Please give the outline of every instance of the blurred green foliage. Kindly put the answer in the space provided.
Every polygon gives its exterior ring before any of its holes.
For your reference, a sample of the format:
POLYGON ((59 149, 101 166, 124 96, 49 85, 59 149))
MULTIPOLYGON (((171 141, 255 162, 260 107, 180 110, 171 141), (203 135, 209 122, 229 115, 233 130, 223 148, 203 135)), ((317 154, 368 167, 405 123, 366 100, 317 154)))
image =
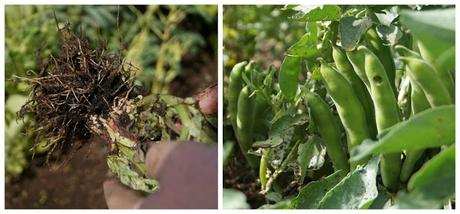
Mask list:
POLYGON ((54 13, 61 28, 69 21, 75 32, 83 34, 94 48, 101 44, 105 44, 111 52, 119 51, 126 60, 137 68, 136 83, 154 93, 168 93, 170 84, 183 70, 182 60, 185 55, 196 55, 200 49, 210 52, 211 57, 217 59, 217 6, 206 5, 180 6, 153 5, 145 6, 141 5, 131 6, 94 6, 62 5, 50 6, 28 5, 6 5, 5 10, 5 86, 6 98, 5 113, 6 133, 5 138, 6 160, 5 169, 7 182, 21 173, 27 166, 32 154, 33 141, 32 136, 23 134, 31 125, 27 118, 23 121, 16 121, 16 113, 27 100, 28 88, 27 83, 16 81, 15 76, 27 76, 32 71, 36 72, 40 71, 41 60, 47 60, 50 54, 59 54, 58 35, 54 13))
POLYGON ((243 60, 251 59, 265 67, 272 65, 278 67, 281 63, 282 56, 287 48, 297 41, 305 32, 305 24, 288 18, 295 13, 291 10, 284 10, 282 5, 261 5, 255 6, 251 5, 231 6, 228 5, 224 7, 224 15, 223 19, 224 25, 224 54, 223 54, 225 70, 229 71, 234 64, 243 60))

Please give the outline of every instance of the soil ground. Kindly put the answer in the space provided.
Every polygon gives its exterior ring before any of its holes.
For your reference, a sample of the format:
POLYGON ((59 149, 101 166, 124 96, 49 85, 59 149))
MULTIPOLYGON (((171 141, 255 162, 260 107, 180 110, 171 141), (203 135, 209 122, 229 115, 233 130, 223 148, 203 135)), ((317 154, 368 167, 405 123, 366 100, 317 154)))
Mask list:
POLYGON ((6 185, 5 198, 5 208, 79 208, 107 208, 103 195, 102 184, 106 177, 107 167, 105 160, 105 149, 104 142, 95 139, 92 144, 87 143, 80 149, 68 163, 60 167, 56 170, 52 170, 58 163, 50 163, 51 168, 42 164, 44 157, 35 158, 31 162, 30 167, 26 170, 21 178, 9 185, 6 185))

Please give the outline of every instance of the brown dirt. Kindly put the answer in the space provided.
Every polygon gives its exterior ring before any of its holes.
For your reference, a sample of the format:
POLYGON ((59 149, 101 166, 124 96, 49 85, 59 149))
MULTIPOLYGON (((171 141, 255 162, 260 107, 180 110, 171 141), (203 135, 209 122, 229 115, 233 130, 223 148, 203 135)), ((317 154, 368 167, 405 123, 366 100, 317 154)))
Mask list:
POLYGON ((5 186, 5 209, 44 208, 58 209, 63 208, 81 208, 85 209, 92 208, 107 208, 104 198, 102 184, 106 177, 107 173, 107 168, 105 160, 106 149, 103 141, 94 139, 93 143, 85 144, 81 149, 76 152, 74 156, 67 164, 62 166, 56 170, 51 170, 60 164, 57 162, 50 162, 50 168, 42 165, 44 157, 38 157, 31 161, 30 168, 26 170, 19 180, 5 186))

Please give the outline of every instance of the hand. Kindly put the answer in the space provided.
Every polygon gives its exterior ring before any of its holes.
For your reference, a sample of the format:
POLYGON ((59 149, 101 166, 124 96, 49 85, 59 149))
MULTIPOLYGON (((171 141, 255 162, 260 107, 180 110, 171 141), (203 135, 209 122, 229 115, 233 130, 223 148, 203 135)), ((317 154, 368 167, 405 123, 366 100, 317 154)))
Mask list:
MULTIPOLYGON (((139 192, 130 189, 122 184, 116 179, 109 179, 104 182, 103 186, 106 202, 109 208, 121 209, 134 208, 177 208, 175 209, 195 208, 208 209, 217 208, 217 145, 204 145, 193 142, 161 142, 152 146, 147 153, 146 158, 146 170, 148 176, 158 180, 160 183, 160 191, 149 195, 145 197, 139 192)), ((206 89, 195 97, 198 101, 200 109, 204 114, 215 114, 217 111, 217 87, 213 86, 206 89)))

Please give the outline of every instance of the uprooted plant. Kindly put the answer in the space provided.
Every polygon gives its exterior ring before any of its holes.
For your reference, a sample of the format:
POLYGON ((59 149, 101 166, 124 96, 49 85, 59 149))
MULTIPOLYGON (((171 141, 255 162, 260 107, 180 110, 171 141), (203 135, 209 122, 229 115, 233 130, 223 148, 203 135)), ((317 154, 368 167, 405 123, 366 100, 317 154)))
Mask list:
POLYGON ((124 184, 133 189, 148 192, 158 191, 159 186, 156 180, 147 178, 144 163, 144 156, 149 147, 156 142, 167 140, 189 140, 205 143, 216 143, 216 129, 207 116, 201 113, 194 98, 181 98, 169 95, 159 94, 152 94, 144 97, 138 93, 134 85, 134 75, 135 68, 123 59, 119 53, 110 54, 105 44, 93 49, 87 40, 71 31, 70 23, 62 28, 58 28, 61 51, 59 55, 55 56, 51 55, 48 60, 42 63, 39 73, 29 72, 34 73, 34 77, 17 77, 21 80, 28 82, 31 87, 31 93, 28 101, 18 113, 20 119, 29 114, 36 123, 32 129, 36 134, 35 148, 39 147, 48 149, 48 157, 53 154, 60 156, 72 154, 94 135, 99 136, 107 142, 108 149, 107 162, 109 168, 120 180, 124 184))

